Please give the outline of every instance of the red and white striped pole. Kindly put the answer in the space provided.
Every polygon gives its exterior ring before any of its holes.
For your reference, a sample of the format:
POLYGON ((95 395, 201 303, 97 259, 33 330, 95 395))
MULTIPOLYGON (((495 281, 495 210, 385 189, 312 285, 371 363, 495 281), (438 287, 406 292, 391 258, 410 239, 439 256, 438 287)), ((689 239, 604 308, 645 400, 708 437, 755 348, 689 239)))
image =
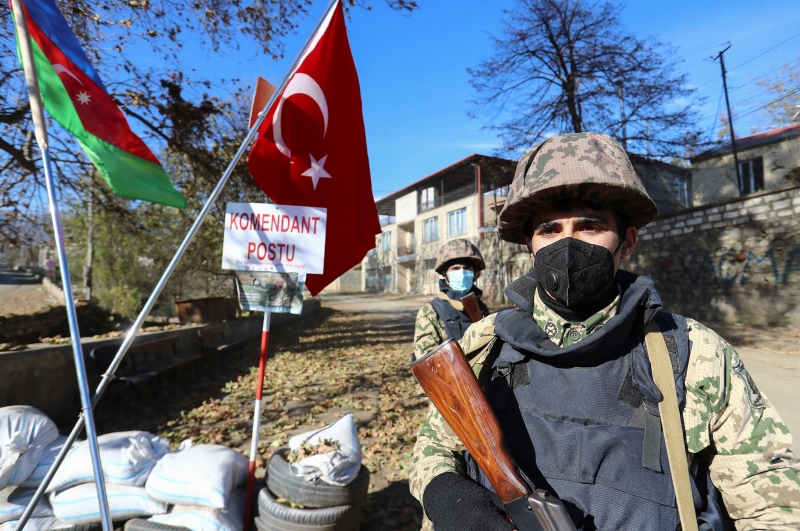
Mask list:
POLYGON ((258 451, 259 430, 266 362, 267 362, 267 349, 269 333, 270 319, 271 315, 269 311, 265 311, 263 324, 258 375, 258 379, 254 409, 253 427, 249 466, 249 473, 246 503, 246 514, 244 531, 248 531, 253 517, 253 495, 255 478, 256 462, 258 451))

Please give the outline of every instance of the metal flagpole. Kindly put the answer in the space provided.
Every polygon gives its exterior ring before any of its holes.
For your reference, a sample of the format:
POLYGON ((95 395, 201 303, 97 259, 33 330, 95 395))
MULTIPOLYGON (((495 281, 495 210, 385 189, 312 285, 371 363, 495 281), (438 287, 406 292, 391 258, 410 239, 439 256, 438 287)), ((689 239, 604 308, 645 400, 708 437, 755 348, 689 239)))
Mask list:
MULTIPOLYGON (((128 332, 115 357, 108 368, 96 390, 92 403, 94 407, 110 383, 125 354, 135 339, 136 334, 151 310, 179 261, 224 187, 235 167, 256 134, 266 116, 267 112, 282 93, 310 44, 333 8, 340 0, 330 0, 314 29, 297 55, 284 78, 265 106, 254 125, 249 131, 242 144, 203 207, 199 214, 134 323, 128 332)), ((86 419, 82 414, 47 474, 20 518, 16 528, 21 531, 39 502, 58 468, 66 456, 72 443, 76 440, 86 419)))
POLYGON ((262 336, 256 392, 256 397, 254 406, 253 429, 253 433, 251 443, 249 467, 249 476, 247 490, 245 521, 245 531, 248 527, 246 523, 250 522, 252 515, 252 508, 253 494, 255 479, 256 457, 257 459, 260 420, 266 364, 267 360, 267 350, 269 334, 270 320, 271 315, 269 311, 265 311, 262 332, 262 336))
MULTIPOLYGON (((82 415, 87 433, 87 442, 89 446, 97 492, 102 523, 104 531, 113 530, 97 441, 97 437, 80 336, 64 242, 64 236, 57 203, 56 192, 51 166, 46 126, 33 53, 22 0, 12 0, 17 35, 28 91, 37 142, 41 152, 50 212, 52 220, 64 295, 82 409, 82 415)), ((20 531, 25 526, 23 521, 19 526, 20 531)))

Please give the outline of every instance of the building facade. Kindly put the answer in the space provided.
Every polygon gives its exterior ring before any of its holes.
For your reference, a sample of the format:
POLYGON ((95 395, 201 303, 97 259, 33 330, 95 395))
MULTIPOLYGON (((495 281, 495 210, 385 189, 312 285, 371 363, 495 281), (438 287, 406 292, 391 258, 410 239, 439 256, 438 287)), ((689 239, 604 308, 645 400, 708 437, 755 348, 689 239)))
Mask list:
MULTIPOLYGON (((487 266, 477 281, 477 286, 483 290, 485 300, 498 303, 503 301, 503 290, 509 282, 531 270, 531 260, 525 246, 503 242, 497 232, 497 216, 505 204, 507 192, 516 168, 516 161, 474 154, 377 201, 376 205, 382 222, 382 233, 376 237, 376 246, 349 275, 361 274, 361 289, 365 292, 434 294, 438 292, 438 275, 434 270, 438 250, 448 240, 462 238, 472 241, 481 251, 487 266)), ((688 207, 691 187, 687 169, 631 154, 632 163, 662 214, 670 214, 688 207)), ((351 292, 356 288, 352 280, 349 284, 351 292)))
POLYGON ((800 181, 800 123, 737 139, 738 176, 735 167, 732 148, 730 143, 697 155, 691 159, 692 175, 692 202, 695 207, 734 198, 752 193, 786 186, 800 181))

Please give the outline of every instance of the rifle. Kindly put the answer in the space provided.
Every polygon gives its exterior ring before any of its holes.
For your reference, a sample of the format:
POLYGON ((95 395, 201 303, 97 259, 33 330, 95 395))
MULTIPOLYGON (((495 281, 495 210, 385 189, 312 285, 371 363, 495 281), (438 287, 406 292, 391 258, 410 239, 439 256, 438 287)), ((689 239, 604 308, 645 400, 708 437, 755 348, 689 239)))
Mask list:
POLYGON ((473 323, 479 321, 483 318, 477 298, 475 294, 471 292, 462 298, 460 302, 463 304, 465 311, 473 323))
POLYGON ((474 374, 469 366, 459 345, 455 340, 450 339, 411 364, 411 370, 427 395, 470 453, 491 484, 501 500, 512 522, 518 531, 577 531, 562 502, 545 490, 536 488, 518 468, 508 451, 498 422, 474 374))

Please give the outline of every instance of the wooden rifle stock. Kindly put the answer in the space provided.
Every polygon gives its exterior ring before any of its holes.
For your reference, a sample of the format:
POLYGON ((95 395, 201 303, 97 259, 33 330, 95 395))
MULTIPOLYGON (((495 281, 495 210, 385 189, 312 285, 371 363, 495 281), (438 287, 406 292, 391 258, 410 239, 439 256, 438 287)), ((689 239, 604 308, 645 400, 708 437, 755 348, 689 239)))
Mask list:
POLYGON ((461 299, 461 303, 463 304, 465 311, 473 323, 479 321, 483 318, 478 301, 475 293, 469 293, 461 299))
POLYGON ((545 491, 536 488, 520 475, 516 464, 506 447, 500 426, 484 394, 457 341, 450 339, 411 364, 412 372, 425 392, 439 412, 473 457, 503 503, 517 529, 521 531, 575 531, 574 525, 561 501, 545 491))

